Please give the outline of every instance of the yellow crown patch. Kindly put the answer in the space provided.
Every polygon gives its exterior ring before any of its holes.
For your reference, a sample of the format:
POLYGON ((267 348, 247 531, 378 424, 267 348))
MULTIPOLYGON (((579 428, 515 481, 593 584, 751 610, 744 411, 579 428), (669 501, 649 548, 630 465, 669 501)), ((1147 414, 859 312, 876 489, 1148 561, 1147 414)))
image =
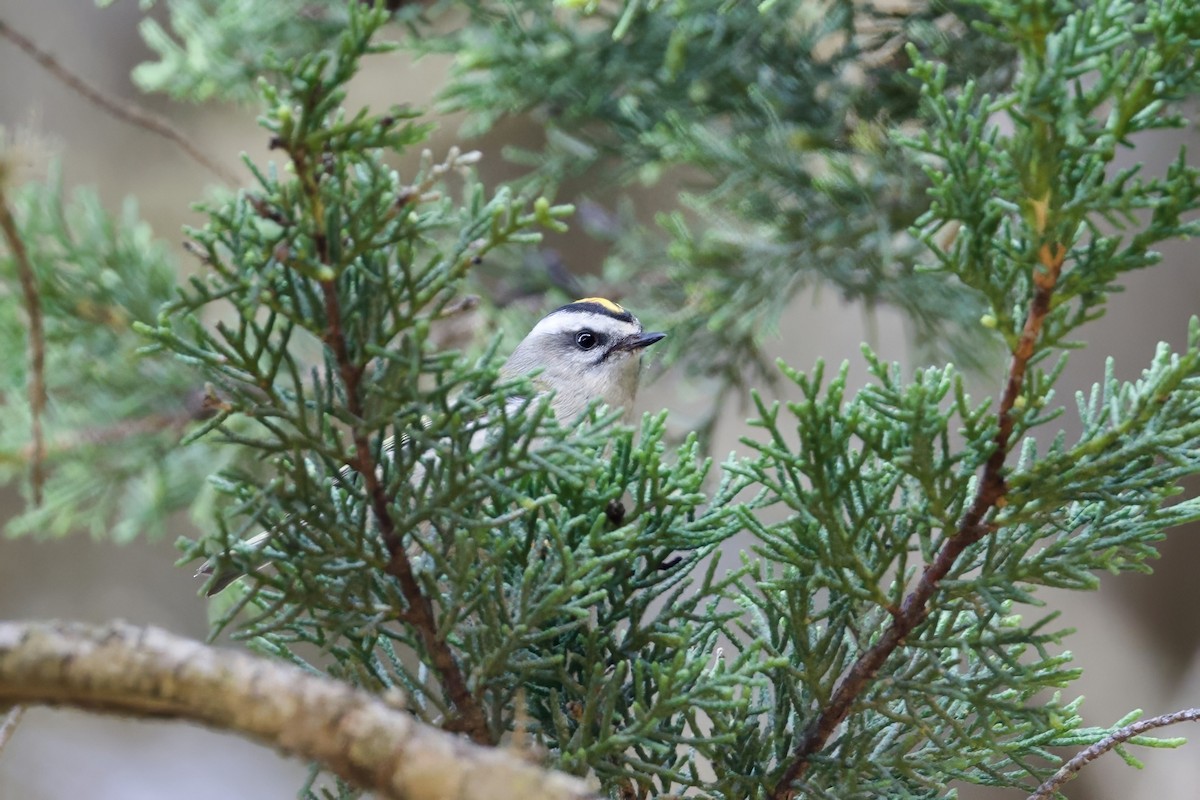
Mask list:
POLYGON ((618 315, 627 314, 626 310, 618 304, 606 298, 594 297, 585 298, 575 301, 577 303, 589 303, 599 305, 603 307, 612 313, 618 315))

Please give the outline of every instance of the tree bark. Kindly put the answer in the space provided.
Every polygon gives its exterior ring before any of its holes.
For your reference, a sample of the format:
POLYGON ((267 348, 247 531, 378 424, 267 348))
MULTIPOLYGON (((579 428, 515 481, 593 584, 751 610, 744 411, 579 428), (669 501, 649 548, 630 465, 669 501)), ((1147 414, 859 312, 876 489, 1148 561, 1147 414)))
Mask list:
POLYGON ((579 779, 539 768, 506 751, 481 747, 416 721, 411 715, 368 693, 297 668, 244 653, 212 647, 153 628, 140 628, 119 621, 100 626, 70 622, 0 622, 0 708, 16 704, 66 707, 135 717, 181 719, 240 734, 289 755, 316 761, 354 785, 397 800, 467 799, 558 800, 595 797, 579 779))

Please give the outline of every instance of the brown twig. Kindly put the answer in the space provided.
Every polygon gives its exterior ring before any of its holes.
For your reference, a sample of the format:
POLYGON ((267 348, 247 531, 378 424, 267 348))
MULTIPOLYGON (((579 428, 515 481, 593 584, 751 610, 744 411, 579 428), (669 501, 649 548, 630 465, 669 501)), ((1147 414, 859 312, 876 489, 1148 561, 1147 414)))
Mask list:
POLYGON ((118 442, 134 437, 171 429, 180 430, 184 428, 190 423, 202 418, 196 411, 185 410, 175 413, 160 413, 132 419, 119 421, 107 426, 77 431, 70 441, 56 443, 56 449, 60 451, 72 449, 76 446, 94 446, 118 442))
POLYGON ((1168 714, 1136 722, 1115 731, 1077 754, 1065 763, 1031 795, 1026 800, 1047 800, 1085 766, 1107 752, 1137 736, 1150 730, 1179 723, 1200 721, 1200 708, 1188 708, 1168 714))
POLYGON ((36 276, 6 198, 4 187, 0 184, 0 227, 16 265, 29 321, 29 352, 30 374, 28 385, 28 401, 30 406, 32 450, 30 474, 34 505, 41 505, 45 478, 46 450, 43 428, 43 417, 47 403, 47 394, 45 378, 45 350, 44 323, 39 290, 36 276))
POLYGON ((1021 336, 1013 352, 999 410, 999 424, 994 440, 994 449, 984 467, 975 496, 953 535, 946 539, 932 560, 926 565, 915 586, 892 616, 892 622, 876 643, 861 655, 842 678, 829 701, 804 732, 787 768, 772 791, 772 800, 791 800, 796 794, 795 784, 807 772, 811 757, 825 746, 833 732, 847 717, 854 703, 891 655, 927 615, 929 602, 948 573, 966 548, 982 539, 993 528, 984 521, 989 512, 1001 503, 1007 490, 1003 472, 1015 421, 1013 410, 1022 389, 1027 368, 1051 305, 1052 296, 1066 256, 1066 248, 1056 243, 1043 244, 1039 251, 1040 266, 1033 271, 1034 292, 1021 336))
POLYGON ((98 626, 63 622, 29 623, 0 622, 0 704, 42 705, 145 718, 186 720, 238 734, 287 754, 314 761, 354 785, 387 799, 452 798, 479 800, 598 800, 580 779, 544 770, 500 748, 480 747, 417 721, 410 712, 394 707, 381 698, 331 678, 311 674, 292 665, 246 653, 212 647, 153 628, 141 628, 118 622, 98 626))
MULTIPOLYGON (((84 429, 73 432, 70 436, 51 441, 45 448, 45 457, 49 460, 80 447, 91 447, 117 443, 133 437, 174 429, 178 431, 200 418, 197 413, 190 410, 174 414, 153 414, 143 417, 119 421, 102 427, 84 429)), ((32 460, 34 456, 34 445, 30 446, 20 451, 20 456, 32 460)))
MULTIPOLYGON (((346 395, 347 409, 355 422, 350 425, 355 454, 350 466, 362 476, 364 488, 389 556, 386 572, 396 579, 408 608, 403 611, 401 618, 416 630, 457 716, 447 724, 447 729, 466 734, 479 744, 495 744, 485 714, 469 687, 462 669, 448 643, 440 633, 433 605, 418 583, 401 536, 391 515, 387 493, 379 478, 377 468, 366 433, 357 422, 363 419, 362 388, 364 365, 353 363, 342 324, 340 301, 335 279, 320 280, 326 317, 325 341, 333 353, 346 395)), ((314 241, 321 266, 329 266, 328 244, 325 238, 324 208, 315 176, 308 167, 308 152, 295 148, 288 149, 304 187, 314 219, 314 241)))
POLYGON ((15 730, 22 718, 25 710, 25 706, 21 705, 12 706, 0 721, 0 753, 2 753, 5 747, 10 740, 15 730))
MULTIPOLYGON (((399 583, 402 594, 408 604, 404 617, 416 629, 457 713, 457 718, 450 727, 469 735, 475 741, 482 744, 493 744, 492 738, 483 711, 470 691, 463 673, 449 646, 439 632, 433 605, 418 583, 401 536, 397 532, 385 490, 378 477, 376 465, 365 433, 356 425, 352 425, 352 437, 355 448, 354 469, 360 474, 383 540, 390 554, 387 570, 399 583)), ((361 382, 363 370, 350 361, 340 322, 341 315, 337 291, 333 281, 321 281, 329 327, 327 341, 334 351, 347 396, 347 409, 356 420, 362 419, 361 382)))
POLYGON ((120 120, 153 133, 170 141, 182 150, 192 159, 231 187, 239 184, 238 179, 210 158, 184 134, 165 119, 130 102, 110 96, 63 66, 60 62, 29 39, 0 19, 0 35, 7 39, 36 61, 54 77, 107 113, 120 120))

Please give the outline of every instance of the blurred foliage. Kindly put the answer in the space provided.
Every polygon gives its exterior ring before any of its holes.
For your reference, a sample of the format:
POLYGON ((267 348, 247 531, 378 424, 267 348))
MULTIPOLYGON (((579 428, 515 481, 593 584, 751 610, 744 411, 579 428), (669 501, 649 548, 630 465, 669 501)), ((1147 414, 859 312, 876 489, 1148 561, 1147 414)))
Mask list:
MULTIPOLYGON (((1076 404, 1083 430, 1073 442, 1050 427, 1066 411, 1053 392, 1079 326, 1098 315, 1121 277, 1156 263, 1158 241, 1199 234, 1200 174, 1182 155, 1160 175, 1109 166, 1135 133, 1186 123, 1171 104, 1200 95, 1200 12, 1188 0, 1069 2, 1062 0, 915 5, 894 16, 866 3, 561 2, 461 3, 455 27, 428 34, 425 6, 402 6, 409 44, 460 52, 459 74, 444 96, 485 125, 513 111, 544 113, 549 137, 528 181, 486 192, 471 172, 479 154, 454 149, 402 176, 387 159, 420 144, 429 128, 407 109, 345 111, 346 88, 367 55, 386 50, 387 12, 350 2, 335 36, 317 20, 309 52, 273 47, 269 32, 201 17, 210 4, 176 0, 171 14, 195 14, 195 26, 173 31, 183 52, 202 51, 209 24, 262 63, 261 120, 286 164, 251 165, 255 185, 206 206, 208 224, 189 233, 204 270, 174 290, 155 247, 83 205, 63 212, 54 187, 30 187, 12 203, 45 306, 51 425, 150 402, 191 409, 180 397, 202 385, 200 411, 187 412, 188 446, 140 453, 157 470, 178 454, 201 453, 213 473, 208 536, 181 543, 185 560, 214 559, 217 573, 245 573, 214 605, 214 619, 256 648, 371 690, 399 692, 416 717, 495 745, 522 736, 556 767, 595 778, 610 797, 786 798, 944 797, 956 781, 1031 789, 1057 762, 1049 747, 1087 745, 1112 730, 1084 726, 1079 702, 1064 696, 1076 674, 1038 588, 1092 589, 1103 571, 1144 570, 1166 528, 1200 518, 1200 500, 1179 497, 1181 480, 1200 471, 1200 322, 1193 320, 1183 352, 1161 347, 1138 381, 1117 382, 1113 368, 1076 404), (1011 355, 999 406, 967 397, 960 367, 948 363, 907 373, 864 350, 871 381, 852 393, 841 371, 778 369, 793 401, 773 404, 754 392, 757 431, 744 454, 714 469, 696 436, 668 446, 665 415, 647 416, 634 432, 598 408, 566 429, 526 380, 500 380, 495 339, 474 358, 444 347, 438 331, 461 315, 466 281, 498 252, 532 247, 573 212, 535 191, 581 168, 647 179, 672 166, 704 176, 683 214, 669 217, 671 267, 651 270, 657 250, 651 232, 614 233, 627 244, 597 287, 629 283, 636 267, 655 310, 636 309, 733 385, 752 376, 760 332, 813 275, 863 299, 907 308, 917 330, 946 346, 968 328, 1011 355), (895 630, 923 582, 937 589, 814 750, 808 734, 862 660, 895 630), (721 563, 720 547, 736 534, 752 537, 739 565, 721 563), (123 313, 71 317, 83 298, 123 313), (116 262, 97 258, 116 241, 137 243, 116 262), (798 763, 806 766, 794 788, 782 779, 798 763), (67 358, 86 382, 67 384, 67 358)), ((0 263, 0 343, 13 353, 28 345, 12 242, 0 263)), ((73 466, 52 464, 51 482, 140 452, 72 449, 73 466)), ((55 530, 79 523, 78 506, 49 490, 39 518, 55 530)), ((28 376, 21 364, 4 365, 4 407, 19 418, 28 376)), ((353 796, 313 775, 304 795, 353 796)), ((29 446, 22 429, 6 428, 8 453, 29 446)), ((167 68, 187 87, 190 66, 167 68)))
POLYGON ((471 112, 469 133, 481 132, 509 114, 531 115, 545 127, 545 146, 519 155, 539 180, 556 182, 585 173, 627 187, 667 181, 683 183, 677 206, 660 212, 656 231, 617 223, 604 235, 614 246, 600 285, 636 294, 637 302, 665 316, 680 334, 668 344, 670 355, 724 384, 759 383, 775 374, 761 354, 761 341, 804 290, 829 284, 850 302, 899 308, 929 360, 947 355, 970 369, 991 363, 997 352, 975 324, 983 309, 978 297, 955 281, 930 277, 917 268, 930 252, 908 230, 927 205, 920 155, 896 142, 889 133, 916 126, 922 82, 906 71, 913 61, 905 46, 944 65, 949 93, 970 82, 986 91, 1006 88, 1013 75, 1013 45, 976 29, 982 12, 971 3, 921 2, 880 3, 796 0, 761 3, 683 0, 648 3, 560 2, 550 14, 544 1, 468 2, 470 23, 413 41, 415 49, 456 55, 451 83, 442 93, 444 108, 471 112))
MULTIPOLYGON (((117 220, 106 213, 94 192, 81 188, 68 203, 56 173, 44 183, 31 183, 11 196, 12 207, 36 280, 44 318, 45 381, 49 402, 44 418, 47 477, 42 505, 30 504, 25 513, 7 525, 9 535, 63 536, 82 527, 98 537, 127 541, 146 532, 162 532, 165 515, 193 503, 208 474, 221 463, 222 454, 178 447, 181 431, 206 414, 203 385, 193 369, 166 354, 150 357, 141 352, 147 342, 132 329, 137 322, 152 321, 176 289, 177 267, 129 201, 117 220)), ((0 291, 0 352, 6 353, 0 374, 5 422, 0 428, 0 481, 7 483, 28 475, 33 454, 30 405, 25 402, 29 363, 24 357, 29 339, 21 292, 0 291)), ((0 278, 6 286, 17 286, 16 264, 6 247, 0 263, 0 278)), ((25 482, 26 498, 32 497, 32 488, 25 482)))
MULTIPOLYGON (((470 111, 467 135, 480 135, 505 116, 532 116, 545 130, 545 145, 537 151, 511 148, 508 156, 531 168, 526 180, 544 191, 579 176, 633 191, 668 179, 688 187, 654 224, 593 201, 583 227, 611 249, 601 276, 572 275, 588 294, 625 298, 681 332, 663 347, 668 362, 680 360, 717 382, 722 394, 776 377, 760 346, 799 292, 829 284, 849 301, 900 308, 928 360, 946 354, 973 370, 991 362, 998 352, 974 323, 984 310, 977 297, 955 282, 927 277, 917 267, 929 251, 907 231, 925 207, 926 180, 917 153, 894 142, 888 131, 915 124, 921 83, 908 74, 907 42, 947 65, 952 87, 970 80, 987 89, 1002 89, 1013 76, 1011 44, 980 33, 972 25, 982 14, 969 3, 905 2, 898 4, 797 0, 758 4, 717 1, 550 3, 544 0, 498 2, 399 3, 396 18, 407 29, 401 45, 419 53, 453 53, 456 67, 440 98, 443 109, 470 111)), ((284 55, 304 53, 322 36, 331 41, 344 25, 344 3, 279 3, 266 14, 238 2, 170 2, 174 36, 148 19, 143 34, 159 59, 138 68, 141 85, 195 100, 247 97, 259 75, 278 80, 284 55)), ((537 291, 568 302, 552 253, 541 253, 532 271, 490 283, 488 295, 498 298, 537 291)))
MULTIPOLYGON (((287 61, 326 46, 344 30, 349 19, 346 3, 339 0, 282 0, 272 3, 247 3, 240 0, 167 1, 169 28, 147 15, 138 29, 157 60, 140 65, 132 72, 135 83, 146 92, 164 92, 175 98, 198 102, 229 101, 251 102, 257 99, 257 81, 263 77, 282 78, 287 61)), ((156 4, 151 0, 141 0, 143 10, 156 4)), ((113 0, 98 0, 102 6, 113 0)))

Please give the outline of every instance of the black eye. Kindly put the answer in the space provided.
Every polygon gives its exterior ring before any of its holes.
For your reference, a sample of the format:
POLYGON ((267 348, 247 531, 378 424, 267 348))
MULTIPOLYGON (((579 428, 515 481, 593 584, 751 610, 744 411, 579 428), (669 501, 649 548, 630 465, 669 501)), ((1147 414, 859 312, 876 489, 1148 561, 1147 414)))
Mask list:
POLYGON ((576 336, 576 342, 579 347, 584 350, 589 350, 595 347, 600 341, 600 337, 596 334, 589 330, 582 330, 576 336))

